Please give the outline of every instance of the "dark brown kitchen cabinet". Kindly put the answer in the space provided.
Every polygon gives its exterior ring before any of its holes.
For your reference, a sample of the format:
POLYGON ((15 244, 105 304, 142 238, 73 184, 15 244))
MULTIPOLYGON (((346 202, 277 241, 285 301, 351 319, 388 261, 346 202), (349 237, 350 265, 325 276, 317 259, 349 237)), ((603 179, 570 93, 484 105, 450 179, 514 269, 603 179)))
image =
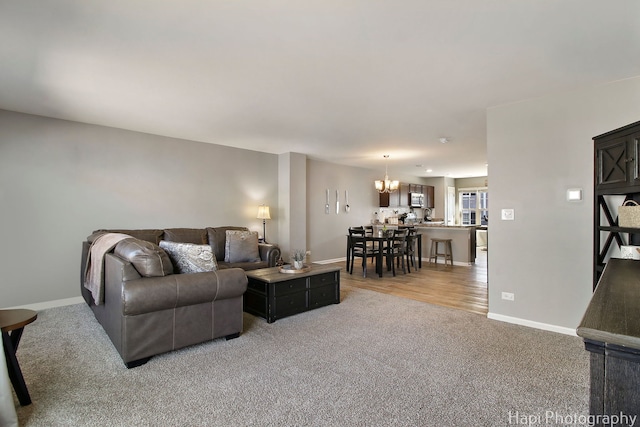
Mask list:
POLYGON ((415 193, 424 194, 424 208, 434 208, 434 187, 420 184, 400 183, 399 185, 399 189, 392 193, 379 193, 379 207, 407 207, 411 206, 410 194, 415 193))
POLYGON ((639 158, 640 148, 640 121, 627 126, 611 131, 593 138, 594 144, 595 171, 594 176, 594 250, 593 273, 593 287, 595 288, 609 258, 609 252, 614 243, 619 247, 623 245, 640 245, 640 228, 619 227, 618 218, 613 216, 614 209, 612 196, 624 196, 624 201, 633 200, 640 203, 640 163, 639 158))
POLYGON ((401 191, 397 190, 391 193, 379 193, 379 207, 396 207, 400 206, 400 192, 401 191))
POLYGON ((434 207, 434 187, 425 185, 426 186, 421 186, 423 187, 424 201, 424 207, 433 209, 434 207))
POLYGON ((379 206, 382 207, 389 207, 390 203, 389 193, 379 193, 379 206))
POLYGON ((411 184, 401 183, 400 182, 399 191, 399 206, 404 206, 402 207, 408 206, 410 205, 409 200, 409 194, 411 190, 410 189, 411 184))

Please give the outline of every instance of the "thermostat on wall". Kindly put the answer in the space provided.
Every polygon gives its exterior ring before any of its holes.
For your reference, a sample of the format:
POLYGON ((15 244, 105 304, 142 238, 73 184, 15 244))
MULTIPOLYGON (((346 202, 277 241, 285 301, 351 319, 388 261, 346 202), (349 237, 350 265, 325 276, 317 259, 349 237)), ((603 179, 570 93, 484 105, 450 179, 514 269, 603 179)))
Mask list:
POLYGON ((567 192, 567 201, 581 201, 582 199, 582 189, 578 188, 574 188, 572 189, 568 189, 567 192))

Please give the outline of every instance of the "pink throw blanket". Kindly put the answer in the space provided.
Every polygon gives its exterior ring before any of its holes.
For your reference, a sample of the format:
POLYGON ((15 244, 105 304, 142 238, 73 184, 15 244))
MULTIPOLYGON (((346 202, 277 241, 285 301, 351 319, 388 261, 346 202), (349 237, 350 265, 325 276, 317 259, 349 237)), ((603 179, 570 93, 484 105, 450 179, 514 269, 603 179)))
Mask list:
POLYGON ((104 255, 113 249, 119 241, 132 237, 128 235, 119 233, 105 233, 95 239, 89 249, 85 273, 84 283, 84 287, 90 291, 96 305, 101 305, 104 301, 104 255))

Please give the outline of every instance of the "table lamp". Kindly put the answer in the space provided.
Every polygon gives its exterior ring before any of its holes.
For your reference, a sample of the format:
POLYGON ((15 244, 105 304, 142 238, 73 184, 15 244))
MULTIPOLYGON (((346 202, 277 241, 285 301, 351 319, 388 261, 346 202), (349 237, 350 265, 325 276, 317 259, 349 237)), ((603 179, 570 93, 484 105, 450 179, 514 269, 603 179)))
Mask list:
POLYGON ((263 205, 258 206, 258 211, 257 218, 263 220, 263 242, 267 244, 266 237, 266 219, 271 219, 270 215, 269 206, 263 205))

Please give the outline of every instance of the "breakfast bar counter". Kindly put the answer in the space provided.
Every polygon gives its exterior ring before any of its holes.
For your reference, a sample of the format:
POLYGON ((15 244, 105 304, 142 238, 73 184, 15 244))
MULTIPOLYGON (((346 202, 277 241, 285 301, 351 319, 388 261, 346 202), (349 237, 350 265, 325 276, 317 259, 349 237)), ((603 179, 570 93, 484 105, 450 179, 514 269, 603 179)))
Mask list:
MULTIPOLYGON (((453 263, 459 265, 470 265, 475 263, 476 255, 476 226, 448 225, 441 223, 418 223, 412 226, 419 230, 422 236, 423 254, 427 260, 430 254, 431 244, 431 239, 435 238, 440 239, 452 239, 453 263)), ((387 229, 401 228, 404 225, 386 225, 387 229)), ((382 228, 382 225, 374 225, 374 232, 382 228)))
POLYGON ((476 255, 476 226, 465 226, 422 223, 414 226, 421 231, 424 247, 426 248, 425 253, 429 253, 431 248, 431 239, 452 239, 453 263, 460 265, 470 265, 475 263, 476 255))

